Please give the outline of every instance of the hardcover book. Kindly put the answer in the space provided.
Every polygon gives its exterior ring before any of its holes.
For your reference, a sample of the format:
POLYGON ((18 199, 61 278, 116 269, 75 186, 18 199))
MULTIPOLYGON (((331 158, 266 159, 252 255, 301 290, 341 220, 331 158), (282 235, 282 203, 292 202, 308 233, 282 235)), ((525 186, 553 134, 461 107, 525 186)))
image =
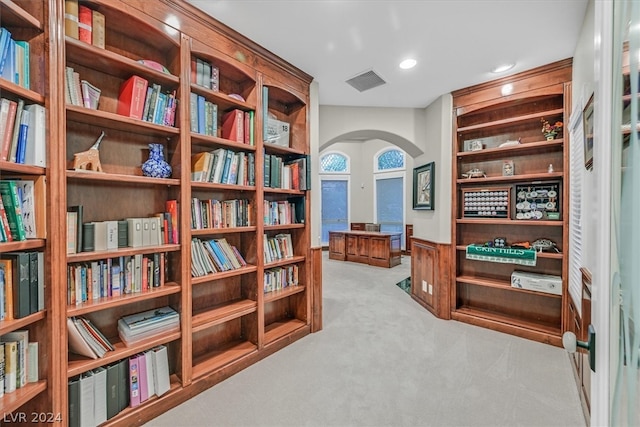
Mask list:
POLYGON ((139 76, 133 75, 122 84, 119 92, 117 114, 137 119, 142 119, 144 105, 148 84, 147 80, 139 76))

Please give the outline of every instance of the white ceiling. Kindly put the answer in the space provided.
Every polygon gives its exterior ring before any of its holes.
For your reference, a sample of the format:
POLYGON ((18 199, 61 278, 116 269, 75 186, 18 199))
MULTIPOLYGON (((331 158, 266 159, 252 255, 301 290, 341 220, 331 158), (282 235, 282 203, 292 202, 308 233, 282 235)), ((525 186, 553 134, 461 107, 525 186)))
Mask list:
POLYGON ((442 94, 573 56, 585 14, 588 0, 250 0, 186 0, 210 15, 312 76, 319 84, 319 101, 321 105, 366 106, 424 108, 442 94), (371 68, 385 80, 386 84, 360 93, 344 81, 371 68), (516 66, 505 74, 494 74, 489 70, 506 61, 516 62, 516 66), (418 60, 418 65, 410 70, 400 70, 398 62, 410 56, 418 60))

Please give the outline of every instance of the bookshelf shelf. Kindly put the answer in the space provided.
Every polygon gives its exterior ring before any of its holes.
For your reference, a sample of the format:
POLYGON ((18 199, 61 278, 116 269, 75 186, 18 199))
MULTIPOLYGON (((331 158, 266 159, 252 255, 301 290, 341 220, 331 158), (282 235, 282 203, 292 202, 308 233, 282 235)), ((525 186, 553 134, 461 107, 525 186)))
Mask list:
POLYGON ((288 154, 292 154, 301 155, 306 153, 302 150, 292 148, 270 143, 264 143, 265 150, 269 153, 286 155, 288 154))
POLYGON ((528 181, 534 182, 535 181, 544 181, 562 178, 564 174, 561 172, 555 172, 551 173, 540 173, 522 174, 510 176, 489 176, 485 178, 470 178, 472 179, 460 178, 455 181, 461 185, 476 185, 480 184, 509 182, 528 181))
POLYGON ((257 346, 251 342, 238 340, 228 343, 209 353, 194 360, 193 371, 193 378, 197 379, 254 353, 257 351, 257 346))
POLYGON ((249 192, 255 192, 257 187, 253 186, 244 186, 228 184, 211 183, 201 182, 191 182, 191 188, 199 190, 221 190, 226 191, 249 192))
POLYGON ((45 248, 45 239, 27 239, 29 240, 22 241, 4 242, 0 243, 0 253, 9 252, 14 252, 45 248))
POLYGON ((305 285, 297 285, 295 286, 290 286, 281 290, 274 291, 270 292, 264 294, 264 302, 266 303, 270 302, 289 297, 290 296, 305 291, 305 285))
POLYGON ((291 229, 303 229, 305 226, 305 224, 301 224, 295 223, 293 224, 271 225, 265 225, 264 228, 265 231, 286 230, 291 229))
POLYGON ((473 276, 458 276, 456 279, 457 282, 480 286, 493 287, 497 289, 500 289, 511 292, 517 292, 527 294, 531 294, 543 297, 546 297, 554 299, 562 299, 561 295, 552 294, 512 287, 510 282, 505 280, 488 278, 473 276))
POLYGON ((304 195, 306 191, 300 190, 287 189, 277 188, 272 188, 268 187, 270 188, 264 188, 265 195, 266 194, 279 194, 298 195, 304 195))
POLYGON ((32 324, 41 320, 45 319, 46 315, 46 311, 40 311, 23 318, 18 319, 6 320, 0 321, 0 336, 18 329, 24 328, 32 324))
POLYGON ((269 344, 274 342, 281 338, 293 333, 298 330, 306 326, 305 322, 297 319, 288 319, 285 320, 274 322, 269 325, 265 328, 265 344, 269 344))
POLYGON ((206 135, 198 133, 192 132, 190 133, 191 141, 192 145, 199 145, 208 146, 223 147, 241 151, 248 151, 255 152, 257 147, 251 145, 230 140, 214 136, 206 135))
POLYGON ((497 219, 492 219, 488 218, 484 219, 466 218, 461 219, 456 219, 456 223, 461 224, 478 224, 476 225, 487 224, 501 225, 512 226, 523 226, 556 227, 562 227, 562 221, 528 220, 497 219))
POLYGON ((114 183, 147 185, 152 186, 156 185, 165 186, 180 186, 180 179, 160 178, 156 178, 123 174, 109 173, 103 173, 87 171, 82 171, 68 170, 66 173, 67 179, 71 180, 102 181, 114 183))
POLYGON ((160 125, 145 121, 127 117, 106 111, 90 109, 84 107, 67 104, 66 107, 68 120, 83 123, 90 123, 96 127, 117 130, 122 132, 135 133, 141 134, 146 136, 161 137, 165 138, 178 135, 181 131, 174 127, 160 125))
POLYGON ((74 254, 68 254, 67 261, 70 263, 80 262, 110 258, 114 258, 122 256, 132 256, 138 254, 149 254, 167 252, 175 252, 181 249, 180 245, 172 244, 156 246, 148 246, 132 248, 133 247, 122 248, 114 250, 104 251, 83 252, 74 254))
POLYGON ((516 124, 524 122, 530 123, 532 121, 546 117, 556 116, 564 114, 564 110, 561 108, 557 109, 554 109, 516 116, 503 119, 490 121, 473 125, 458 127, 457 132, 467 132, 475 130, 487 128, 498 129, 515 125, 516 124))
POLYGON ((0 161, 0 170, 4 173, 28 174, 33 175, 45 175, 45 168, 37 166, 23 164, 19 164, 11 162, 4 161, 0 161))
POLYGON ((224 234, 239 233, 255 233, 257 226, 247 226, 245 227, 221 228, 213 228, 191 229, 191 236, 204 236, 224 234))
POLYGON ((222 272, 219 272, 199 277, 193 277, 190 282, 194 285, 210 282, 216 280, 221 280, 226 279, 232 277, 244 275, 250 273, 257 271, 257 266, 253 265, 249 265, 238 269, 222 272))
POLYGON ((11 0, 0 0, 0 11, 2 15, 2 22, 3 26, 30 27, 43 32, 43 25, 41 21, 26 11, 14 2, 11 0))
POLYGON ((564 141, 561 137, 550 141, 540 141, 504 147, 490 148, 477 151, 458 152, 457 154, 458 158, 464 158, 476 160, 482 160, 496 158, 502 159, 504 156, 519 155, 534 153, 558 151, 562 151, 564 141))
POLYGON ((264 264, 264 268, 267 269, 297 263, 302 262, 305 260, 305 256, 292 256, 294 257, 279 260, 264 264))
POLYGON ((524 333, 532 333, 534 337, 538 337, 538 341, 547 340, 551 337, 560 337, 560 328, 552 324, 544 322, 524 322, 513 316, 506 316, 498 312, 462 306, 452 313, 452 318, 483 326, 492 323, 495 329, 502 328, 513 333, 517 330, 521 330, 524 333))
POLYGON ((3 78, 0 78, 0 90, 10 92, 21 98, 32 101, 39 104, 45 104, 45 97, 39 93, 29 89, 23 87, 9 81, 3 78))
POLYGON ((176 283, 165 283, 165 285, 160 287, 154 288, 144 292, 128 294, 114 297, 103 297, 96 301, 88 301, 81 304, 68 306, 67 311, 67 317, 78 316, 88 313, 134 303, 180 293, 181 287, 176 283))
POLYGON ((116 351, 107 352, 103 358, 91 359, 73 354, 69 354, 69 359, 67 373, 69 378, 95 368, 100 367, 130 356, 155 346, 168 343, 179 339, 181 335, 180 332, 174 332, 170 333, 163 333, 151 338, 139 341, 133 345, 129 346, 118 340, 114 339, 109 339, 116 351))
POLYGON ((203 330, 254 312, 258 309, 256 301, 242 299, 244 300, 236 300, 226 303, 218 305, 206 310, 200 310, 192 314, 192 333, 196 333, 203 330))
MULTIPOLYGON (((22 387, 11 393, 5 393, 5 395, 0 398, 0 404, 2 408, 2 412, 5 414, 9 414, 22 406, 34 398, 47 389, 47 381, 43 380, 34 383, 29 383, 22 387)), ((6 415, 4 415, 3 422, 10 418, 6 415)))
POLYGON ((210 99, 219 106, 219 108, 226 111, 231 109, 238 108, 247 111, 256 109, 255 104, 251 104, 231 97, 224 93, 214 91, 202 86, 192 83, 190 86, 192 92, 202 95, 210 99))

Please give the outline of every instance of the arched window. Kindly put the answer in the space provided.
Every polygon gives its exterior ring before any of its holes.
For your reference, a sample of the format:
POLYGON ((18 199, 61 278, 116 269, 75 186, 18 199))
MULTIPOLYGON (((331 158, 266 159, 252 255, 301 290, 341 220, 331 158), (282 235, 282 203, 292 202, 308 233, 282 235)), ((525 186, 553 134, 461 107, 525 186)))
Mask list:
POLYGON ((335 152, 331 152, 333 153, 328 153, 322 156, 320 160, 320 173, 349 173, 349 163, 348 159, 345 155, 335 152))
POLYGON ((403 151, 396 149, 391 149, 384 151, 377 156, 376 163, 376 171, 380 172, 393 170, 404 169, 405 165, 405 155, 403 151))

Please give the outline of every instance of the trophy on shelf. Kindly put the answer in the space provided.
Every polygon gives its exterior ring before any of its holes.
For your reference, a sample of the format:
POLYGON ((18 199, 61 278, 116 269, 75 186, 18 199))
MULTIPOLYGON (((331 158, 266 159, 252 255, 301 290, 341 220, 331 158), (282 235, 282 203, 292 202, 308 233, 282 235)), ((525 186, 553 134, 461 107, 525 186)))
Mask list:
POLYGON ((99 146, 106 133, 103 130, 100 135, 90 149, 74 154, 74 158, 72 164, 72 168, 77 171, 86 171, 103 172, 99 157, 99 146))

